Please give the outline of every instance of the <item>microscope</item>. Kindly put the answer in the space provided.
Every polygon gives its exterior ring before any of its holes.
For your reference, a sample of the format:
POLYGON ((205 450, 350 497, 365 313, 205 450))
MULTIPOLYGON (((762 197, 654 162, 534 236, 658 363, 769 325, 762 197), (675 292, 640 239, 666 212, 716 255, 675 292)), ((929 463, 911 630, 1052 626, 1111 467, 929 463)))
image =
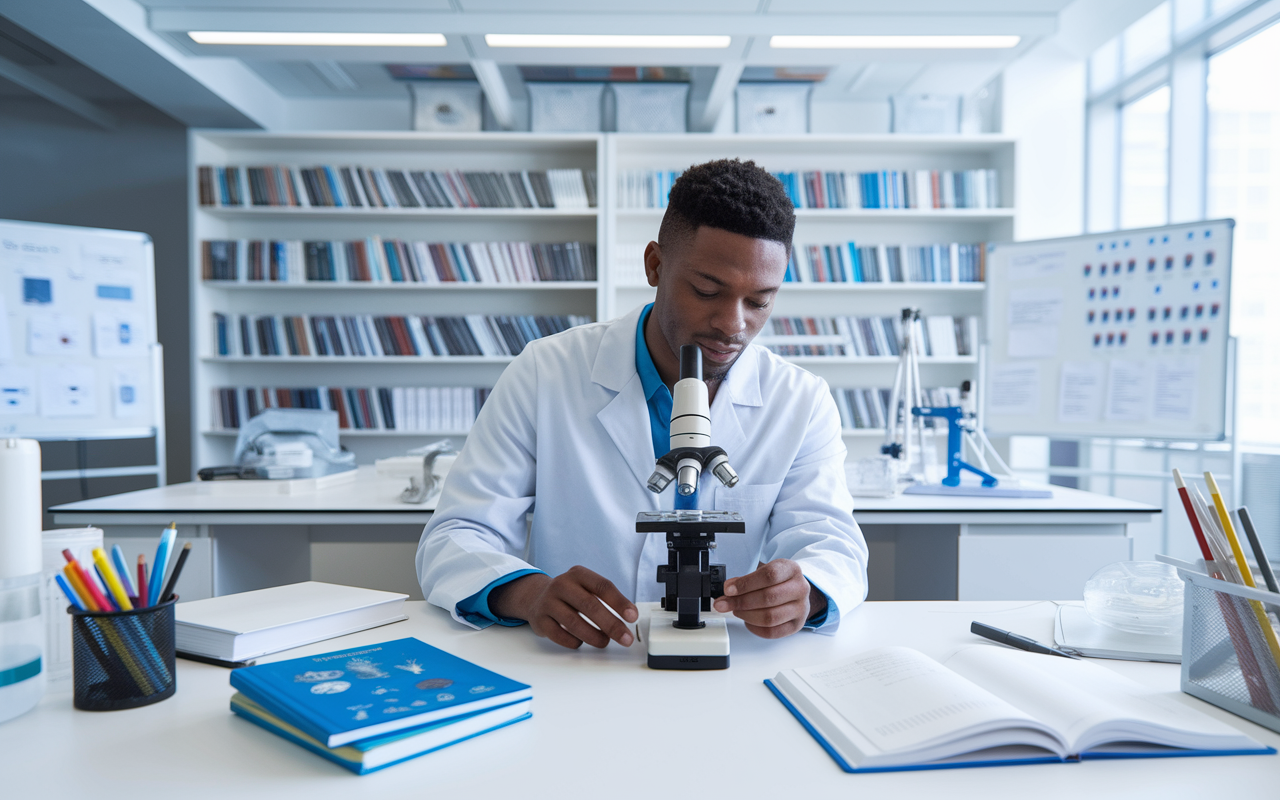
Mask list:
POLYGON ((651 614, 647 634, 649 668, 694 670, 723 669, 729 667, 729 638, 724 618, 701 619, 701 612, 711 610, 712 600, 722 595, 726 566, 710 563, 710 551, 716 548, 716 533, 745 533, 745 522, 739 513, 696 509, 696 492, 702 472, 709 469, 724 486, 731 488, 739 482, 724 450, 711 444, 710 415, 707 386, 702 378, 702 352, 696 345, 683 345, 680 354, 680 379, 675 385, 670 427, 670 452, 658 459, 647 488, 660 495, 674 480, 677 490, 674 511, 639 512, 635 526, 638 533, 666 532, 668 563, 657 568, 657 581, 665 587, 660 610, 651 614))

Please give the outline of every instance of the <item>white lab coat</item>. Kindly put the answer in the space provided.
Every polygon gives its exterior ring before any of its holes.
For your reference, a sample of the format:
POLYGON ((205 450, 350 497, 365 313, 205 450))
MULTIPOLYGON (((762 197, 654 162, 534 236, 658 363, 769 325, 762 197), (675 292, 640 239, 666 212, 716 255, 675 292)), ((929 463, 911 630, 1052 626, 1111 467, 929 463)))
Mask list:
MULTIPOLYGON (((673 508, 674 484, 658 496, 645 487, 655 462, 648 408, 634 360, 639 307, 619 320, 583 326, 533 342, 503 371, 447 478, 435 512, 423 532, 415 563, 425 599, 450 611, 462 623, 455 606, 505 574, 532 566, 554 576, 580 564, 606 577, 632 601, 657 601, 662 595, 656 568, 668 560, 664 533, 635 533, 636 512, 673 508)), ((825 633, 866 596, 867 546, 854 520, 843 468, 846 453, 837 409, 825 381, 752 344, 732 367, 711 406, 712 442, 725 450, 741 481, 727 490, 707 471, 699 486, 700 508, 739 511, 746 519, 747 534, 719 534, 712 562, 726 564, 728 577, 747 575, 760 563, 783 557, 798 562, 805 576, 830 598, 825 633)))

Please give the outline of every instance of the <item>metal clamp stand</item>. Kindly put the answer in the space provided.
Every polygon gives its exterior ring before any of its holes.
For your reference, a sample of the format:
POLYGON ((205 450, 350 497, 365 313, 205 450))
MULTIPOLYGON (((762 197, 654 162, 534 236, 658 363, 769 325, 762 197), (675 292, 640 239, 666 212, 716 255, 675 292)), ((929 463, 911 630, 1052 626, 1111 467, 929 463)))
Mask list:
POLYGON ((901 461, 905 466, 904 472, 913 481, 925 481, 924 466, 924 427, 923 418, 912 413, 913 409, 924 406, 919 370, 919 355, 923 340, 919 309, 905 308, 901 311, 902 339, 898 367, 887 410, 886 437, 880 452, 901 461))

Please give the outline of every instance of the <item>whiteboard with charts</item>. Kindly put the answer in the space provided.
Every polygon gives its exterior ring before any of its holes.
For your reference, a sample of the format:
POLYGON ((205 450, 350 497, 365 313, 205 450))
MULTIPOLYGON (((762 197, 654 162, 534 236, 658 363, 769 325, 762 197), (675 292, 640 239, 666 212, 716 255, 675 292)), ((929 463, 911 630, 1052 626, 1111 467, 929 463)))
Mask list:
POLYGON ((1226 435, 1229 315, 1233 220, 1216 220, 1058 239, 991 245, 988 250, 986 311, 987 345, 983 384, 984 427, 994 435, 1105 436, 1219 441, 1226 435))
POLYGON ((0 435, 47 439, 64 438, 129 438, 155 435, 162 410, 159 400, 153 253, 151 237, 140 233, 0 220, 0 435))

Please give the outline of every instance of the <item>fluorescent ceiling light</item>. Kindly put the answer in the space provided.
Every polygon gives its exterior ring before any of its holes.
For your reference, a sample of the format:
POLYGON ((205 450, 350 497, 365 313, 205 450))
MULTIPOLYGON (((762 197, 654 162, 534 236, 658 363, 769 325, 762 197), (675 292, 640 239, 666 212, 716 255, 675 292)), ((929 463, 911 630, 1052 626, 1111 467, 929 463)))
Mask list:
POLYGON ((770 47, 776 49, 1006 49, 1014 47, 1020 42, 1021 37, 1016 35, 775 35, 770 38, 770 47))
POLYGON ((447 45, 445 36, 437 33, 351 33, 293 32, 215 31, 189 31, 188 36, 197 43, 214 45, 359 46, 383 47, 387 46, 402 47, 438 47, 447 45))
POLYGON ((732 38, 727 35, 612 35, 544 34, 485 34, 486 45, 495 48, 612 48, 723 49, 729 47, 732 38))

